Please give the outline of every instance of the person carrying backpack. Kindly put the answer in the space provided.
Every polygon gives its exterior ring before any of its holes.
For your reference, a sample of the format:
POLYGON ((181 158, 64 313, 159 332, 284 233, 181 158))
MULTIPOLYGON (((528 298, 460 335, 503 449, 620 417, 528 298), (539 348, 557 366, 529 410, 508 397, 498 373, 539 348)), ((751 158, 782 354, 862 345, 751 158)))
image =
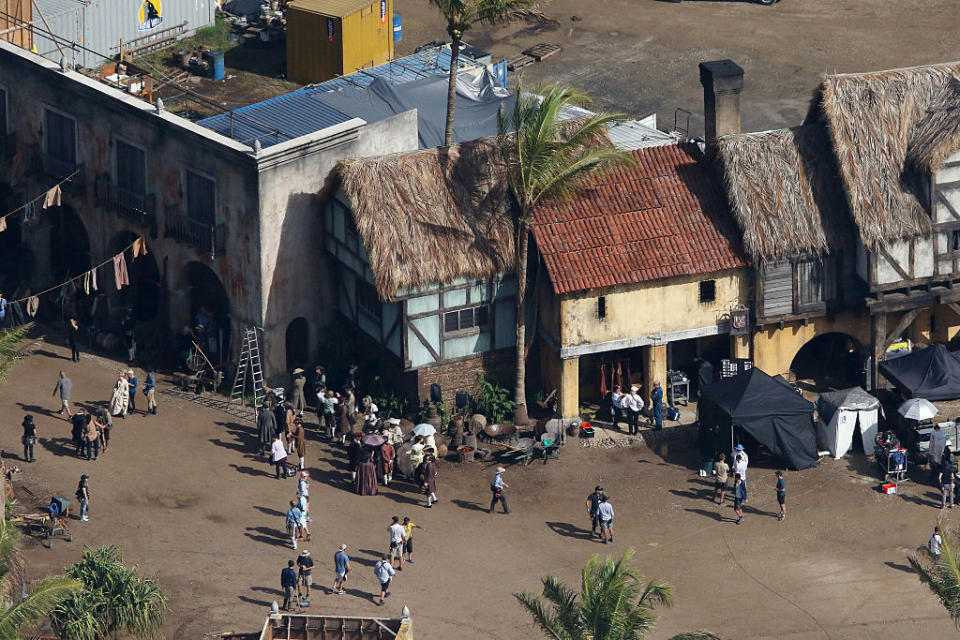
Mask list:
POLYGON ((384 554, 374 567, 374 573, 380 583, 380 592, 378 606, 384 604, 384 599, 389 596, 388 589, 393 577, 396 573, 389 556, 384 554))

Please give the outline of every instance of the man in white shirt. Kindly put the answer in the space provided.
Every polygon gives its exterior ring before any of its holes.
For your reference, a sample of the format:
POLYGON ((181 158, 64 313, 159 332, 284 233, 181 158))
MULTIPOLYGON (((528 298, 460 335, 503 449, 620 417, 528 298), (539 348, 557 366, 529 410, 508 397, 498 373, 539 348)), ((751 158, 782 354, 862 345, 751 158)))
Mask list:
POLYGON ((936 562, 940 557, 941 553, 942 539, 939 526, 935 526, 934 532, 930 537, 928 541, 928 550, 932 559, 936 562))
POLYGON ((380 583, 380 595, 378 605, 383 605, 385 597, 389 596, 388 589, 391 581, 395 573, 390 556, 384 555, 381 560, 376 563, 374 567, 374 573, 380 583))
POLYGON ((743 459, 744 455, 742 452, 738 453, 735 459, 734 468, 735 478, 738 474, 746 486, 746 482, 747 462, 743 459))
POLYGON ((740 455, 742 458, 745 464, 749 465, 749 457, 742 444, 738 444, 734 449, 731 456, 731 460, 735 461, 737 456, 740 455))
POLYGON ((287 471, 286 465, 287 453, 284 445, 279 436, 275 434, 271 446, 271 461, 275 464, 276 479, 281 479, 281 477, 286 477, 287 471))
POLYGON ((600 496, 600 503, 598 509, 598 518, 600 526, 601 535, 604 544, 613 542, 613 528, 614 510, 606 495, 600 496))
POLYGON ((639 425, 640 417, 644 404, 643 400, 639 393, 639 388, 632 386, 629 395, 622 398, 622 405, 624 410, 628 411, 628 424, 630 436, 639 434, 639 425))
POLYGON ((620 385, 615 385, 611 395, 613 419, 612 428, 616 430, 618 428, 618 424, 623 418, 623 409, 622 402, 623 396, 620 385))
POLYGON ((402 570, 402 557, 404 545, 406 541, 406 533, 397 516, 392 516, 392 523, 388 528, 390 544, 389 549, 389 554, 384 556, 389 559, 389 563, 392 570, 392 562, 395 558, 401 564, 396 570, 402 570))

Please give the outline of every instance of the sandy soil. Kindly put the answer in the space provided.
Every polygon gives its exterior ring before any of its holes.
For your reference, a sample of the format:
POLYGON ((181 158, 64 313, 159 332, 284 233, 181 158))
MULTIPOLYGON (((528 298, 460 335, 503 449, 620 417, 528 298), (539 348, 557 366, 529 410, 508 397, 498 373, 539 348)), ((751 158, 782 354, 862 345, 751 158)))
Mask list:
MULTIPOLYGON (((702 61, 729 58, 741 65, 746 73, 741 120, 745 131, 797 125, 803 119, 811 95, 823 73, 867 71, 957 60, 956 35, 960 22, 955 0, 783 0, 769 7, 738 0, 686 0, 680 4, 655 0, 552 0, 541 5, 544 11, 559 20, 559 27, 541 28, 524 24, 473 28, 464 39, 491 52, 497 58, 510 57, 539 42, 559 44, 563 51, 541 63, 523 68, 523 83, 531 87, 542 81, 577 86, 590 92, 602 108, 641 117, 656 111, 662 128, 672 128, 676 108, 692 111, 690 135, 702 135, 702 89, 699 83, 697 64, 702 61)), ((423 0, 396 0, 403 22, 403 40, 397 47, 398 56, 427 41, 448 38, 435 10, 423 0)), ((511 74, 511 89, 517 75, 511 74)))
MULTIPOLYGON (((439 481, 440 504, 429 511, 412 487, 400 484, 375 497, 360 498, 349 492, 344 454, 313 439, 308 446, 308 466, 313 476, 313 543, 306 543, 317 561, 316 582, 330 584, 333 554, 340 541, 348 544, 354 567, 346 596, 316 594, 310 611, 348 615, 397 614, 404 603, 412 609, 418 639, 538 637, 510 593, 537 589, 539 576, 550 572, 574 582, 583 563, 592 553, 619 553, 632 546, 639 552, 634 565, 648 576, 666 579, 676 587, 676 607, 663 611, 656 639, 687 629, 706 628, 729 638, 864 638, 945 637, 954 633, 945 613, 908 570, 905 554, 924 543, 939 513, 931 488, 907 483, 901 496, 879 495, 872 467, 861 455, 788 476, 790 515, 783 524, 774 519, 773 466, 750 469, 751 502, 744 525, 734 525, 729 503, 722 508, 710 502, 711 482, 696 475, 693 450, 675 445, 658 450, 564 447, 560 461, 508 469, 512 515, 486 514, 492 470, 485 465, 443 464, 439 481), (386 527, 391 515, 409 515, 425 529, 416 533, 416 562, 398 575, 386 608, 373 605, 375 556, 387 547, 386 527), (597 482, 604 484, 617 510, 615 545, 605 546, 589 538, 583 500, 597 482)), ((8 424, 0 441, 8 456, 19 451, 19 424, 23 411, 34 412, 42 436, 35 464, 26 465, 17 482, 22 504, 44 503, 53 492, 71 496, 81 472, 91 475, 92 503, 90 523, 73 522, 73 542, 57 541, 50 551, 29 539, 25 551, 31 579, 53 572, 76 560, 84 545, 121 544, 127 560, 159 579, 170 599, 167 638, 198 638, 213 632, 259 629, 270 602, 279 596, 279 570, 294 554, 282 540, 283 513, 296 488, 293 480, 275 481, 266 463, 255 453, 253 428, 220 413, 168 395, 160 395, 160 415, 117 420, 110 451, 95 463, 77 459, 69 452, 69 423, 56 415, 50 391, 61 366, 74 378, 74 400, 88 404, 106 400, 119 363, 86 354, 74 365, 60 346, 41 344, 33 355, 17 364, 0 390, 0 403, 8 408, 8 424)))

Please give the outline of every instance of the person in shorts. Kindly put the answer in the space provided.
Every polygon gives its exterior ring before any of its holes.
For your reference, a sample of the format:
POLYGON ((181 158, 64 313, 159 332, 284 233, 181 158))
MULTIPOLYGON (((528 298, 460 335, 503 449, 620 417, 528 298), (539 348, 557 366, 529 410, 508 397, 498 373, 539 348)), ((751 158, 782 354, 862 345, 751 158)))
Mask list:
POLYGON ((405 532, 406 539, 403 547, 403 551, 406 556, 406 560, 409 564, 414 562, 412 557, 413 549, 413 545, 412 538, 414 529, 420 529, 424 528, 411 521, 409 517, 404 517, 403 523, 402 525, 405 532))
POLYGON ((607 496, 603 495, 600 499, 598 510, 598 516, 601 535, 604 544, 613 542, 613 530, 614 510, 607 496))
POLYGON ((312 571, 314 563, 308 550, 302 550, 299 555, 296 561, 299 575, 298 596, 301 594, 300 584, 303 588, 302 593, 307 600, 310 596, 310 589, 312 585, 312 571))
POLYGON ((725 461, 725 453, 720 452, 714 468, 716 476, 715 487, 715 496, 719 496, 718 504, 722 504, 724 500, 728 479, 730 467, 725 461))
POLYGON ((380 593, 378 605, 383 605, 385 598, 389 595, 388 590, 392 579, 395 574, 395 571, 392 565, 392 558, 385 554, 380 561, 377 562, 374 568, 374 573, 380 583, 380 593))
POLYGON ((281 571, 281 586, 284 596, 282 610, 287 611, 291 610, 291 605, 299 605, 296 595, 297 591, 297 577, 293 568, 295 564, 293 560, 289 560, 286 568, 281 571))
POLYGON ((350 569, 350 561, 349 556, 345 553, 346 545, 341 543, 334 557, 335 567, 335 578, 332 593, 340 595, 345 593, 343 586, 347 578, 348 573, 350 569))
POLYGON ((746 486, 740 474, 736 472, 733 491, 734 495, 734 510, 738 517, 736 524, 741 524, 744 519, 742 506, 747 497, 746 486))
POLYGON ((777 521, 781 521, 785 519, 786 512, 785 499, 786 501, 785 481, 783 471, 778 470, 776 473, 776 493, 780 511, 777 521))
POLYGON ((393 560, 397 560, 399 564, 396 570, 402 570, 402 565, 403 553, 406 541, 406 535, 403 527, 399 522, 398 516, 392 516, 392 524, 388 527, 389 539, 389 551, 388 556, 392 565, 393 560))

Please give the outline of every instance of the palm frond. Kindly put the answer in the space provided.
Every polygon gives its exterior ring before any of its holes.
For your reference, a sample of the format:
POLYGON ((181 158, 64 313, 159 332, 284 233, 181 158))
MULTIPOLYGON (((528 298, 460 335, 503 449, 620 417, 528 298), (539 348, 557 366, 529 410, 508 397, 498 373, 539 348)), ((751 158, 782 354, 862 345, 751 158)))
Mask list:
POLYGON ((939 599, 956 626, 960 630, 960 558, 957 554, 958 546, 958 537, 954 534, 950 536, 944 536, 939 559, 934 563, 927 563, 912 555, 908 557, 908 561, 917 573, 919 581, 926 585, 935 596, 939 599), (948 538, 953 538, 951 542, 948 538))
POLYGON ((475 0, 475 14, 477 17, 477 21, 489 24, 493 24, 505 22, 520 17, 521 13, 526 10, 534 4, 534 0, 475 0))
POLYGON ((39 624, 58 604, 80 589, 81 585, 67 576, 58 576, 44 579, 34 584, 30 595, 9 607, 0 609, 0 639, 7 640, 14 640, 21 637, 25 631, 39 624))
POLYGON ((530 614, 534 621, 543 631, 547 636, 556 640, 577 640, 577 636, 572 635, 569 629, 564 628, 560 623, 555 613, 545 610, 543 604, 542 598, 529 593, 514 593, 513 595, 530 614))

